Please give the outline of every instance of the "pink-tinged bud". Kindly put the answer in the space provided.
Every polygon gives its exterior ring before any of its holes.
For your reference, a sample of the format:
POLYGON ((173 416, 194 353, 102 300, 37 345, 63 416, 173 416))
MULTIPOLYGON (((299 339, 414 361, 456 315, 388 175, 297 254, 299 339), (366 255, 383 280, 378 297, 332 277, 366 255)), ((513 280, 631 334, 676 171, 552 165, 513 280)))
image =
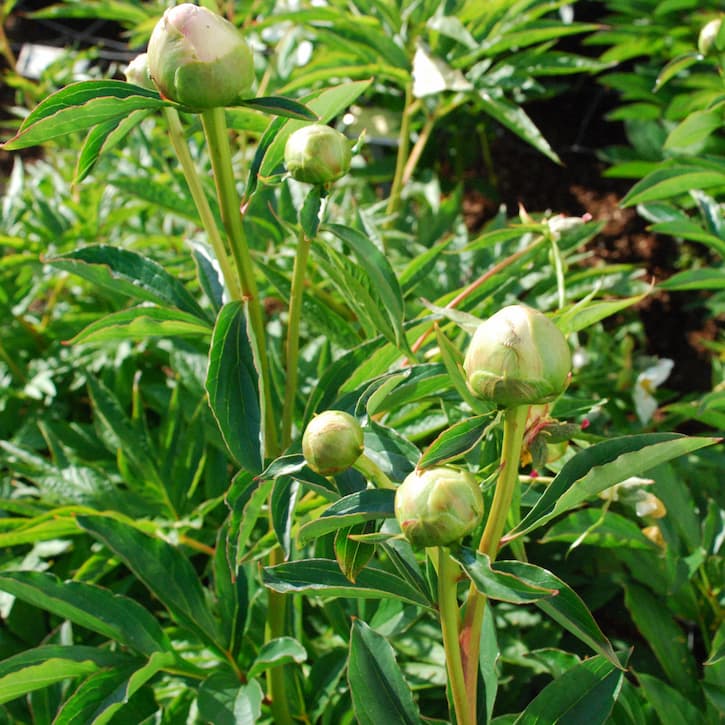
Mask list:
POLYGON ((149 73, 148 62, 148 53, 142 53, 134 58, 128 65, 124 72, 126 81, 150 90, 156 90, 156 87, 151 78, 149 73))
POLYGON ((364 451, 364 438, 362 429, 358 421, 346 412, 329 410, 322 413, 311 420, 303 434, 302 449, 307 465, 314 471, 326 477, 343 472, 353 465, 364 451))
POLYGON ((722 25, 722 18, 717 18, 710 21, 702 27, 698 37, 698 50, 703 56, 707 56, 713 47, 717 38, 721 31, 722 25))
POLYGON ((284 157, 286 167, 291 176, 298 181, 314 184, 326 184, 341 178, 349 170, 352 157, 350 143, 344 135, 331 127, 323 124, 313 124, 303 127, 291 134, 286 143, 284 157))
POLYGON ((236 104, 249 94, 254 80, 253 56, 249 47, 237 28, 225 19, 205 8, 187 2, 167 10, 152 32, 148 48, 149 74, 163 96, 193 109, 205 109, 236 104))
POLYGON ((413 547, 446 546, 457 542, 476 528, 482 519, 484 508, 482 493, 473 475, 468 472, 449 467, 438 467, 423 471, 413 471, 396 490, 395 501, 395 514, 403 533, 413 547))
POLYGON ((490 401, 501 407, 541 404, 553 400, 567 388, 571 369, 571 354, 563 334, 544 314, 524 305, 512 305, 502 309, 480 325, 474 334, 464 360, 464 367, 469 387, 476 396, 490 401))

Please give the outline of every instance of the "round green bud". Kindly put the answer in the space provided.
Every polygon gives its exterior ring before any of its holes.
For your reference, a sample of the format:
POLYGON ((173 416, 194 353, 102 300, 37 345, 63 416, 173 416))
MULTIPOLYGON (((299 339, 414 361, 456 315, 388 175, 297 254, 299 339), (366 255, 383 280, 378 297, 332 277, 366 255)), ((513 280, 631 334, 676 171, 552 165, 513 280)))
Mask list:
POLYGON ((704 56, 708 55, 721 29, 722 23, 722 18, 715 18, 704 25, 701 30, 698 37, 698 51, 704 56))
POLYGON ((314 184, 324 184, 335 181, 345 175, 349 169, 352 155, 349 140, 341 133, 325 124, 313 124, 301 128, 291 134, 286 143, 284 157, 286 167, 291 176, 298 181, 314 184))
POLYGON ((253 54, 237 28, 227 20, 205 8, 185 2, 167 10, 152 32, 148 47, 148 60, 150 76, 164 97, 194 109, 205 109, 235 104, 249 94, 254 80, 253 54))
POLYGON ((501 407, 540 404, 552 400, 564 391, 568 385, 571 368, 571 354, 565 338, 553 322, 542 313, 523 305, 512 305, 502 309, 480 325, 474 334, 464 360, 464 368, 469 388, 476 396, 490 401, 501 407))
POLYGON ((345 411, 324 411, 312 419, 304 432, 302 443, 303 454, 307 464, 313 471, 325 476, 330 476, 343 472, 355 463, 364 450, 364 440, 362 428, 357 420, 345 411))
POLYGON ((483 517, 484 505, 481 491, 472 473, 444 466, 422 471, 414 471, 408 475, 396 491, 394 508, 396 517, 403 533, 414 548, 449 545, 459 541, 477 527, 483 517))
POLYGON ((142 53, 131 60, 124 72, 126 81, 150 90, 156 90, 156 87, 151 78, 149 73, 148 62, 148 53, 142 53))

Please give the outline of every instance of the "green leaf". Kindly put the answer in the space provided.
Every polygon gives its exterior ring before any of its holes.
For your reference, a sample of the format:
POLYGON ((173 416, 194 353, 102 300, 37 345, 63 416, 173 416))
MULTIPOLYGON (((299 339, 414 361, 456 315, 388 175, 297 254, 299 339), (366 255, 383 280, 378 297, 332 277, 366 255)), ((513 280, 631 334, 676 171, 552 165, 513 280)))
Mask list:
POLYGON ((41 663, 27 666, 19 670, 0 676, 0 704, 4 703, 32 692, 66 680, 88 675, 96 671, 98 667, 96 663, 90 660, 77 661, 54 657, 41 663))
POLYGON ((170 274, 158 263, 135 252, 118 247, 103 245, 95 245, 78 249, 59 257, 43 258, 43 262, 81 277, 102 288, 142 301, 150 302, 162 306, 171 306, 207 321, 208 317, 178 278, 170 274))
POLYGON ((654 653, 662 669, 674 687, 693 702, 698 702, 700 697, 699 693, 697 667, 687 642, 687 635, 677 623, 664 602, 645 588, 630 582, 625 587, 625 603, 632 616, 633 621, 654 653))
POLYGON ((610 511, 605 512, 597 508, 589 508, 574 512, 550 528, 540 542, 547 543, 555 541, 572 542, 605 548, 627 548, 652 550, 657 548, 642 532, 640 528, 633 522, 626 518, 610 511))
POLYGON ((418 469, 426 469, 461 457, 473 449, 481 440, 491 422, 491 415, 479 415, 460 421, 444 431, 432 442, 424 452, 417 465, 418 469))
POLYGON ((253 473, 259 473, 263 467, 260 449, 260 434, 261 414, 259 400, 258 375, 255 367, 242 302, 230 302, 223 307, 217 319, 210 349, 206 386, 209 396, 209 403, 227 447, 237 461, 244 469, 253 473))
POLYGON ((247 674, 249 680, 272 668, 291 663, 301 664, 307 660, 307 651, 295 638, 284 636, 267 641, 261 648, 247 674))
POLYGON ((594 324, 636 304, 643 300, 649 292, 640 295, 614 300, 584 300, 562 309, 552 318, 562 333, 568 335, 586 329, 594 324))
POLYGON ((172 104, 161 99, 157 93, 123 81, 105 80, 91 80, 71 84, 47 97, 25 118, 16 136, 0 146, 5 150, 15 150, 28 147, 103 123, 128 117, 132 112, 143 109, 158 109, 172 104))
POLYGON ((707 246, 721 256, 725 258, 725 239, 704 229, 700 224, 690 220, 684 220, 677 219, 673 220, 658 222, 649 226, 649 229, 654 232, 683 238, 689 240, 699 242, 707 246))
POLYGON ((319 118, 317 114, 303 104, 291 99, 283 97, 258 97, 256 98, 244 100, 241 105, 273 115, 289 118, 315 122, 319 118))
POLYGON ((303 525, 300 529, 298 535, 300 545, 304 545, 310 541, 338 529, 369 521, 394 517, 394 501, 395 491, 384 489, 371 489, 354 493, 344 497, 327 508, 320 517, 303 525))
POLYGON ((694 189, 701 190, 725 185, 725 173, 716 169, 693 165, 682 165, 661 167, 646 176, 633 186, 621 202, 622 206, 627 206, 674 197, 689 193, 694 189))
POLYGON ((480 91, 478 103, 486 113, 552 160, 557 163, 561 163, 561 161, 534 123, 521 107, 502 98, 494 98, 486 91, 480 91))
POLYGON ((198 700, 199 716, 205 722, 217 725, 254 725, 261 716, 261 706, 264 695, 260 686, 255 679, 243 685, 232 673, 216 672, 206 679, 199 688, 198 700))
POLYGON ((487 555, 464 548, 451 554, 457 559, 480 592, 493 599, 515 603, 533 603, 555 621, 598 653, 619 666, 611 645, 599 628, 589 610, 579 596, 564 582, 546 569, 525 562, 511 561, 499 561, 492 565, 487 555))
POLYGON ((208 338, 211 332, 210 326, 195 315, 165 307, 156 307, 141 305, 107 315, 90 324, 67 342, 72 345, 113 341, 144 340, 154 337, 177 337, 208 338))
POLYGON ((503 573, 492 567, 489 556, 463 547, 460 551, 451 550, 451 554, 460 564, 479 592, 491 599, 518 604, 531 603, 558 594, 558 587, 549 588, 535 584, 511 574, 503 573))
POLYGON ((365 523, 339 529, 336 534, 334 542, 335 556, 342 572, 351 582, 355 582, 359 573, 369 563, 375 552, 375 544, 365 540, 364 536, 376 533, 374 522, 370 521, 365 523))
POLYGON ((359 573, 356 582, 350 582, 340 570, 336 561, 325 559, 309 559, 290 562, 271 567, 266 567, 263 571, 263 581, 266 586, 281 593, 298 592, 312 592, 321 596, 363 598, 395 598, 429 608, 430 604, 418 590, 414 589, 399 577, 375 566, 368 567, 359 573))
POLYGON ((396 275, 386 257, 368 237, 353 228, 337 224, 331 224, 324 227, 324 231, 329 231, 350 247, 362 269, 364 269, 386 312, 395 334, 395 341, 397 345, 407 349, 407 339, 402 325, 404 318, 404 306, 402 294, 396 275))
POLYGON ((555 517, 576 507, 605 489, 632 476, 639 475, 659 464, 718 442, 718 438, 690 437, 667 433, 654 433, 620 437, 599 443, 580 451, 566 463, 530 511, 513 531, 511 535, 520 536, 546 523, 555 517))
POLYGON ((136 693, 163 669, 171 667, 177 660, 172 652, 155 652, 142 667, 125 668, 106 670, 95 673, 85 680, 64 704, 53 722, 54 725, 74 725, 79 722, 101 725, 110 722, 114 715, 126 705, 136 693))
POLYGON ((380 635, 359 619, 355 619, 352 625, 348 666, 348 679, 356 718, 360 725, 376 725, 393 722, 400 725, 420 725, 421 721, 409 686, 405 681, 398 665, 392 648, 385 638, 380 635))
POLYGON ((690 147, 696 144, 702 144, 715 131, 722 128, 725 124, 725 103, 721 103, 714 107, 695 111, 690 114, 671 131, 667 137, 663 148, 670 151, 685 151, 690 147))
POLYGON ((494 564, 497 571, 513 575, 526 580, 530 585, 545 588, 555 588, 559 591, 555 596, 535 601, 536 606, 568 631, 616 666, 620 666, 609 641, 600 630, 588 608, 578 595, 563 581, 547 570, 524 562, 512 561, 501 561, 494 564))
POLYGON ((702 59, 698 52, 690 52, 671 59, 660 72, 653 89, 657 91, 676 75, 702 59))
POLYGON ((673 291, 712 289, 725 289, 725 277, 721 269, 716 269, 707 268, 687 270, 678 273, 658 284, 660 288, 673 291))
POLYGON ((544 688, 530 703, 515 721, 516 725, 548 725, 552 723, 586 723, 590 725, 603 725, 607 722, 621 687, 624 675, 623 668, 619 669, 606 659, 600 656, 596 656, 571 668, 544 688))
POLYGON ((697 708, 678 691, 658 678, 642 673, 636 673, 637 679, 644 692, 646 699, 652 706, 662 723, 672 722, 687 723, 687 725, 707 725, 701 710, 697 708))
POLYGON ((118 119, 114 119, 92 127, 87 135, 78 157, 76 164, 74 183, 78 183, 87 177, 102 153, 118 145, 130 132, 153 112, 147 108, 131 112, 128 116, 118 119))
POLYGON ((217 625, 209 610, 203 588, 194 568, 188 559, 177 549, 159 538, 148 536, 129 524, 104 516, 78 516, 79 525, 99 540, 118 556, 133 573, 168 610, 177 621, 208 644, 219 646, 220 639, 217 625))
POLYGON ((78 624, 148 656, 158 650, 171 650, 170 642, 157 621, 145 608, 130 598, 115 594, 106 589, 79 581, 61 581, 51 573, 20 571, 0 573, 0 589, 35 606, 78 624))

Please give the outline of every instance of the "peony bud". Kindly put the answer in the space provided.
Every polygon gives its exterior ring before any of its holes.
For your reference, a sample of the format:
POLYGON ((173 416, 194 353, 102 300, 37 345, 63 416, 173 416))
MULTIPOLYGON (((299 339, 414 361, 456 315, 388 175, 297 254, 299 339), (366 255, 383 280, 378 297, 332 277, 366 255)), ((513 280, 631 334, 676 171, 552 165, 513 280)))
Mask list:
POLYGON ((413 547, 445 546, 456 542, 475 529, 482 519, 484 507, 481 491, 473 475, 467 472, 449 467, 438 467, 423 471, 412 471, 397 489, 395 497, 395 513, 402 531, 413 547))
POLYGON ((351 150, 349 141, 343 134, 324 124, 313 124, 301 128, 291 134, 286 143, 284 157, 286 168, 294 179, 313 184, 324 184, 335 181, 347 173, 351 162, 351 150))
POLYGON ((149 74, 148 61, 148 53, 142 53, 131 60, 124 72, 126 81, 150 90, 157 90, 149 74))
POLYGON ((304 433, 302 443, 303 453, 308 466, 314 471, 325 476, 335 475, 344 471, 354 464, 363 452, 364 448, 363 430, 357 420, 346 412, 329 410, 322 413, 311 420, 304 433))
POLYGON ((571 355, 565 338, 555 325, 544 314, 523 305, 512 305, 502 309, 480 325, 473 336, 464 361, 464 367, 469 388, 478 397, 489 400, 502 407, 539 404, 552 400, 566 389, 571 369, 571 355))
POLYGON ((234 104, 248 94, 254 81, 253 57, 249 47, 235 26, 220 16, 203 7, 185 3, 167 10, 152 32, 148 48, 149 74, 164 97, 195 109, 204 109, 234 104))
POLYGON ((722 18, 717 18, 710 21, 702 27, 698 37, 698 50, 703 56, 707 56, 711 49, 721 29, 722 23, 722 18))

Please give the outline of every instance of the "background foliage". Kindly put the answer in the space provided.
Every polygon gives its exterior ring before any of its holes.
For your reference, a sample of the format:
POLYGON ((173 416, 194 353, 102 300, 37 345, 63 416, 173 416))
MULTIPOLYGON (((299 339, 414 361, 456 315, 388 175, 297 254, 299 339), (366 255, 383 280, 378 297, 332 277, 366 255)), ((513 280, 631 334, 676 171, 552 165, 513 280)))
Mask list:
MULTIPOLYGON (((251 106, 228 109, 235 176, 264 312, 272 410, 290 409, 292 426, 283 446, 263 459, 258 442, 263 408, 243 308, 225 297, 208 239, 169 140, 168 122, 157 94, 131 91, 99 48, 73 48, 34 81, 16 72, 14 45, 5 39, 5 139, 25 139, 6 142, 1 218, 0 457, 0 722, 274 722, 267 683, 281 672, 290 712, 306 722, 381 722, 394 708, 402 722, 449 722, 445 656, 436 611, 437 570, 396 537, 390 491, 369 488, 356 470, 327 480, 305 467, 300 437, 312 414, 337 407, 362 421, 367 454, 395 484, 417 465, 453 462, 475 471, 490 505, 502 442, 493 409, 469 395, 459 368, 473 323, 517 299, 551 314, 573 347, 574 382, 529 437, 521 471, 521 533, 493 569, 466 549, 456 555, 466 574, 493 602, 483 622, 479 718, 481 722, 583 721, 624 723, 719 722, 723 717, 723 455, 725 341, 722 334, 725 160, 723 148, 723 32, 706 55, 697 50, 699 29, 718 14, 717 2, 606 2, 472 1, 283 3, 266 1, 219 4, 254 44, 258 96, 297 100, 354 139, 366 131, 351 172, 321 199, 282 173, 283 142, 302 121, 251 106), (608 215, 556 207, 546 173, 566 150, 553 146, 539 126, 573 122, 561 114, 574 96, 576 119, 606 112, 610 130, 587 158, 593 191, 616 184, 618 196, 608 215), (687 308, 701 323, 696 347, 680 349, 671 369, 653 344, 648 313, 687 308), (295 258, 304 239, 311 240, 293 397, 287 390, 286 338, 295 258), (649 256, 638 260, 602 252, 613 216, 629 212, 649 256), (82 79, 104 83, 61 91, 58 116, 35 106, 69 84, 81 59, 91 60, 82 79), (668 388, 690 356, 700 356, 706 376, 668 388), (269 637, 269 614, 283 595, 291 602, 278 636, 269 637), (521 207, 504 205, 512 178, 521 207), (529 566, 555 573, 557 579, 534 580, 529 566), (498 149, 515 149, 510 165, 498 162, 498 149), (383 694, 370 685, 382 678, 390 685, 383 694), (626 478, 631 486, 598 496, 626 478), (538 196, 526 195, 534 174, 538 196)), ((165 3, 64 2, 33 12, 33 23, 111 21, 129 48, 142 48, 165 3)), ((188 146, 216 220, 221 220, 199 117, 182 113, 188 146)), ((10 38, 24 8, 5 1, 1 16, 10 38)))

